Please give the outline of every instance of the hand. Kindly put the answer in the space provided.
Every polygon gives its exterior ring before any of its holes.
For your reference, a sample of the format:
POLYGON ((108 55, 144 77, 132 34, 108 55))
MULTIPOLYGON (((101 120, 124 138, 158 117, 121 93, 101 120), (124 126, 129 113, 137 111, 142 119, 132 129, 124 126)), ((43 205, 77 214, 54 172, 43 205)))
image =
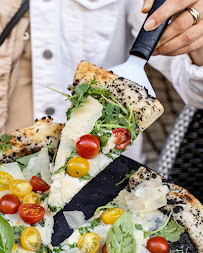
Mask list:
MULTIPOLYGON (((147 20, 144 27, 146 31, 150 31, 156 28, 167 19, 172 16, 176 14, 176 15, 172 21, 167 27, 160 40, 153 54, 154 55, 166 55, 171 56, 189 53, 196 51, 201 52, 201 57, 199 54, 199 57, 203 58, 203 9, 203 4, 202 0, 166 0, 164 4, 155 11, 147 20), (198 23, 194 25, 194 19, 192 15, 185 9, 188 7, 193 7, 198 11, 200 15, 200 19, 198 23)), ((142 11, 143 13, 147 13, 151 8, 153 4, 154 0, 145 0, 142 11)))

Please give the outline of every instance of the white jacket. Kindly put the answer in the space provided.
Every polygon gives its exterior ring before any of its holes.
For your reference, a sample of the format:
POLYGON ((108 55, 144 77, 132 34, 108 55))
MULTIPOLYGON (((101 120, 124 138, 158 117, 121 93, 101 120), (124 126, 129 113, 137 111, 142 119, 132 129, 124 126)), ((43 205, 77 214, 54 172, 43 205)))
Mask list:
MULTIPOLYGON (((67 102, 64 97, 45 88, 49 86, 67 93, 66 87, 72 82, 74 73, 78 64, 82 60, 86 60, 101 67, 108 68, 119 64, 125 61, 128 57, 130 49, 144 21, 146 16, 141 13, 142 0, 38 0, 31 0, 31 33, 32 43, 33 77, 34 107, 34 118, 40 118, 44 116, 47 108, 54 108, 53 118, 59 122, 65 121, 65 112, 67 109, 67 102)), ((203 109, 203 66, 199 67, 192 65, 188 55, 175 56, 177 57, 155 56, 150 58, 149 63, 155 68, 162 72, 173 84, 185 103, 193 105, 203 109)))

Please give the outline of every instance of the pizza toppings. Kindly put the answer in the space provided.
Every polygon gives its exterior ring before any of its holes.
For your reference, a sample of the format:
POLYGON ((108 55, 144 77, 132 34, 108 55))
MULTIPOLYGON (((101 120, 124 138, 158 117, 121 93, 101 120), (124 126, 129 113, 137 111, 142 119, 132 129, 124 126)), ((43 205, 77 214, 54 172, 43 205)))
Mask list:
POLYGON ((38 192, 36 191, 44 192, 48 191, 50 187, 44 180, 36 176, 32 176, 31 180, 30 181, 31 186, 32 184, 33 190, 33 191, 38 192))
POLYGON ((9 173, 2 171, 0 171, 0 191, 2 191, 9 190, 9 186, 11 181, 14 179, 9 173))
POLYGON ((104 211, 103 212, 100 217, 102 221, 106 224, 114 224, 114 223, 123 213, 124 212, 122 208, 109 208, 111 209, 107 209, 104 211))
POLYGON ((152 253, 168 253, 169 251, 169 245, 167 241, 167 240, 162 237, 158 236, 154 236, 156 237, 151 237, 147 242, 147 249, 152 253))
POLYGON ((40 205, 41 201, 41 200, 38 194, 33 192, 30 193, 23 198, 23 204, 35 204, 40 205))
POLYGON ((83 253, 96 253, 99 248, 100 244, 100 237, 95 233, 87 233, 85 234, 84 234, 80 237, 78 241, 77 246, 83 253))
POLYGON ((18 210, 19 205, 20 207, 20 201, 18 197, 12 194, 7 194, 3 196, 2 196, 0 200, 0 212, 1 212, 5 214, 13 214, 17 212, 18 210))
POLYGON ((88 172, 90 167, 89 163, 85 158, 79 157, 76 157, 72 158, 68 161, 67 166, 67 171, 70 176, 78 178, 81 177, 85 176, 88 172))
POLYGON ((102 248, 102 253, 107 253, 106 244, 107 243, 105 243, 102 248))
POLYGON ((39 232, 36 228, 31 226, 31 227, 26 228, 22 233, 20 238, 21 244, 24 249, 32 251, 38 251, 41 245, 41 237, 39 232))
POLYGON ((22 204, 18 209, 19 214, 22 220, 27 223, 30 224, 34 224, 39 222, 43 218, 45 213, 45 209, 41 206, 36 204, 22 204))
POLYGON ((21 179, 18 179, 11 181, 10 185, 10 189, 14 195, 19 196, 17 197, 21 198, 25 196, 31 192, 33 187, 32 186, 28 181, 21 179))
POLYGON ((122 128, 117 128, 112 131, 112 132, 115 136, 115 149, 125 149, 131 141, 131 136, 130 132, 126 129, 122 128))
POLYGON ((95 157, 98 153, 100 148, 100 140, 95 136, 91 134, 87 134, 82 136, 77 140, 76 145, 76 150, 79 156, 80 156, 87 159, 91 159, 95 157))

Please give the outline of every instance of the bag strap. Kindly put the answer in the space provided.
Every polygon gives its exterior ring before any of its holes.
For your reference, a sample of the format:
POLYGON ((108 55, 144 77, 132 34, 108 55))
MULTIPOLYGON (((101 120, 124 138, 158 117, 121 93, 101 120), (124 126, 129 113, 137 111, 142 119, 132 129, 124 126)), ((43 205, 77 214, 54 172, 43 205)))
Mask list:
POLYGON ((2 45, 5 40, 9 35, 12 30, 15 26, 20 20, 22 18, 29 8, 29 0, 25 0, 22 4, 21 6, 16 13, 9 22, 4 29, 0 36, 0 46, 2 45))

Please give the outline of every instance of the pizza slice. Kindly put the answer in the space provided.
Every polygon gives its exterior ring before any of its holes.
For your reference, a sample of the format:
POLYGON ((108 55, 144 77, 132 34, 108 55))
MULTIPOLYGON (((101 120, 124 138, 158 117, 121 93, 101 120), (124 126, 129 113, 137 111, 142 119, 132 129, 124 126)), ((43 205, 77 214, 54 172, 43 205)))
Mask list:
POLYGON ((10 135, 5 134, 0 137, 1 141, 0 146, 1 159, 0 170, 0 252, 5 253, 9 253, 15 250, 16 253, 23 253, 36 251, 43 252, 42 249, 49 249, 54 223, 53 216, 48 210, 48 198, 52 168, 51 163, 54 150, 57 150, 60 134, 63 124, 53 123, 51 118, 47 119, 43 118, 42 120, 36 121, 34 125, 30 127, 16 131, 10 135))
MULTIPOLYGON (((127 187, 120 192, 116 198, 105 206, 99 207, 92 218, 79 226, 68 239, 67 239, 59 246, 63 253, 79 252, 116 253, 120 252, 127 253, 151 253, 149 252, 171 253, 180 252, 184 253, 203 252, 202 236, 203 226, 203 207, 199 201, 186 190, 178 186, 168 182, 155 172, 144 167, 140 167, 138 171, 133 174, 129 180, 127 187)), ((70 225, 76 225, 69 219, 70 225)))
POLYGON ((73 85, 70 88, 73 95, 71 96, 64 94, 71 102, 71 105, 67 112, 67 121, 65 126, 62 131, 60 143, 53 170, 51 187, 48 202, 50 210, 54 213, 58 211, 62 208, 93 178, 129 147, 136 138, 138 134, 148 127, 151 124, 163 113, 163 108, 159 101, 155 98, 150 96, 145 88, 133 82, 118 76, 107 70, 100 68, 85 61, 79 64, 75 74, 73 85))

